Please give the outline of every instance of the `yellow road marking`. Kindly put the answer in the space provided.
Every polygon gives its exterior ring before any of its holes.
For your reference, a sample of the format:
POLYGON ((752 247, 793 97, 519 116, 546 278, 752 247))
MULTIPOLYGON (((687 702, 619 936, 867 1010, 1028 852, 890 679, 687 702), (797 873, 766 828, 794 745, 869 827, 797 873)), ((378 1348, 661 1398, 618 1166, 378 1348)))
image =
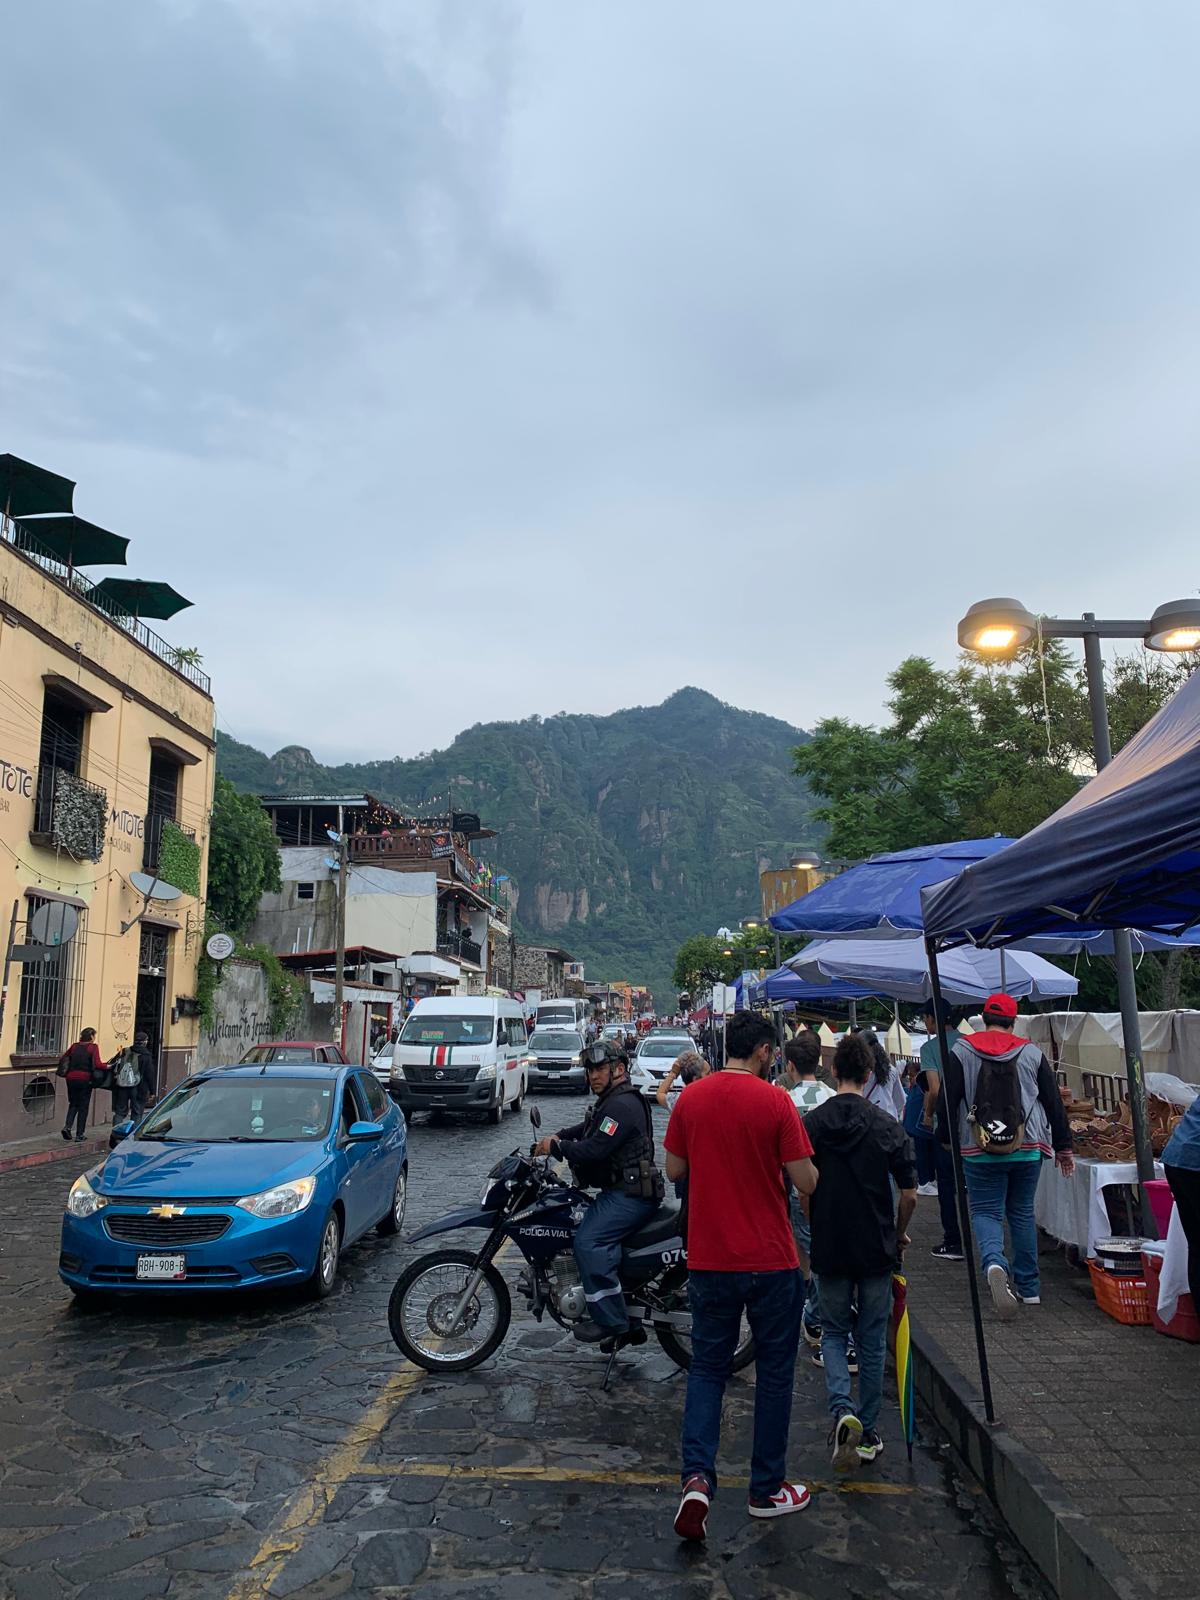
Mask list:
MULTIPOLYGON (((292 1496, 277 1527, 265 1537, 244 1571, 229 1591, 228 1600, 260 1600, 285 1563, 322 1519, 339 1487, 353 1476, 362 1474, 364 1458, 406 1396, 428 1376, 424 1369, 407 1366, 389 1379, 361 1421, 354 1425, 326 1459, 316 1467, 313 1481, 300 1487, 292 1496)), ((506 1241, 494 1259, 499 1262, 512 1247, 512 1241, 506 1241)))
POLYGON ((245 1574, 237 1580, 229 1592, 229 1600, 258 1600, 269 1587, 290 1555, 300 1548, 308 1534, 321 1521, 336 1491, 346 1480, 362 1470, 363 1458, 393 1415, 395 1407, 427 1376, 422 1369, 407 1367, 390 1378, 366 1414, 316 1470, 315 1480, 302 1486, 293 1495, 277 1528, 268 1535, 250 1560, 245 1574))
MULTIPOLYGON (((384 1478, 409 1476, 520 1482, 527 1481, 554 1484, 588 1483, 621 1486, 679 1488, 679 1474, 530 1465, 497 1466, 463 1463, 413 1462, 362 1464, 352 1475, 359 1478, 370 1477, 384 1478)), ((920 1485, 898 1484, 875 1480, 850 1480, 829 1483, 806 1481, 810 1491, 892 1496, 934 1492, 920 1485)), ((750 1483, 745 1476, 722 1475, 721 1482, 727 1487, 746 1488, 750 1483)))

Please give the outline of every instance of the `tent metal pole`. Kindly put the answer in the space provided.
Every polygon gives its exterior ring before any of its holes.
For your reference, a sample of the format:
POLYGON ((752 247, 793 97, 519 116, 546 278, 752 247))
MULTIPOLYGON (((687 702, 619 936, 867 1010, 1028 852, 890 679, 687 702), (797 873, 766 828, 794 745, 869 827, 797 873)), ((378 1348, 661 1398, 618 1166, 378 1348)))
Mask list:
MULTIPOLYGON (((1154 1178, 1154 1164, 1149 1129, 1136 982, 1129 929, 1113 929, 1113 945, 1138 1180, 1140 1227, 1145 1238, 1157 1239, 1158 1232, 1145 1185, 1154 1178)), ((1084 613, 1084 623, 1092 625, 1083 635, 1084 656, 1097 772, 1109 764, 1112 755, 1100 639, 1092 613, 1084 613)))
POLYGON ((931 980, 931 999, 936 1023, 941 1071, 941 1109, 949 1129, 959 1223, 967 1272, 981 1386, 986 1419, 992 1425, 996 1421, 983 1323, 979 1287, 964 1170, 958 1127, 957 1106, 951 1106, 948 1090, 948 1077, 950 1060, 945 1005, 942 994, 934 940, 925 938, 925 946, 931 980))

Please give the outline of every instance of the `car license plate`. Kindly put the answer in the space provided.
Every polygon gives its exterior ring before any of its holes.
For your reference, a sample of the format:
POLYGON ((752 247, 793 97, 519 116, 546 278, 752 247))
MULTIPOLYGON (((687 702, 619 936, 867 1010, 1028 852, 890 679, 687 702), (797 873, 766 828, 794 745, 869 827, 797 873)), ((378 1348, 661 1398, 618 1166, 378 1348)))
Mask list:
POLYGON ((186 1259, 184 1255, 144 1255, 138 1255, 136 1273, 137 1280, 183 1280, 186 1276, 186 1259))

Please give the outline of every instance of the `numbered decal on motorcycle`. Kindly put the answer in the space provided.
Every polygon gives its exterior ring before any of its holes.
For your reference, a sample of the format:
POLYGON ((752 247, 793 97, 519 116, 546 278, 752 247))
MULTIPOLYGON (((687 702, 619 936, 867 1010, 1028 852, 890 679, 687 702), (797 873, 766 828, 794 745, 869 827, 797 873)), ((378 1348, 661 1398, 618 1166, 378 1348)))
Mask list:
POLYGON ((675 1265, 686 1259, 686 1250, 679 1248, 675 1248, 666 1250, 662 1252, 660 1258, 664 1265, 675 1265))

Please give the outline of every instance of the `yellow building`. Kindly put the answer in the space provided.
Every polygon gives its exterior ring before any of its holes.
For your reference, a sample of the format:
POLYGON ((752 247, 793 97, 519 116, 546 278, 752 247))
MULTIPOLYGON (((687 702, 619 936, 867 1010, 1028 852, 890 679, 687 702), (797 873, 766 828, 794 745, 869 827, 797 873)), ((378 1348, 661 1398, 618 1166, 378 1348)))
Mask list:
MULTIPOLYGON (((0 521, 0 936, 18 947, 49 946, 45 957, 11 964, 0 1033, 0 1141, 34 1133, 63 1111, 66 1095, 53 1070, 64 1048, 90 1025, 106 1061, 144 1029, 158 1067, 159 1090, 187 1072, 197 1037, 195 995, 214 763, 214 709, 206 675, 133 616, 106 610, 90 585, 37 541, 37 518, 0 521), (134 874, 161 874, 149 896, 136 886, 134 874), (175 877, 187 892, 171 897, 163 885, 175 877)), ((109 1116, 109 1095, 93 1095, 93 1118, 109 1116)))
POLYGON ((765 870, 760 873, 761 914, 765 921, 817 887, 827 879, 828 875, 815 866, 799 865, 777 870, 765 870))

